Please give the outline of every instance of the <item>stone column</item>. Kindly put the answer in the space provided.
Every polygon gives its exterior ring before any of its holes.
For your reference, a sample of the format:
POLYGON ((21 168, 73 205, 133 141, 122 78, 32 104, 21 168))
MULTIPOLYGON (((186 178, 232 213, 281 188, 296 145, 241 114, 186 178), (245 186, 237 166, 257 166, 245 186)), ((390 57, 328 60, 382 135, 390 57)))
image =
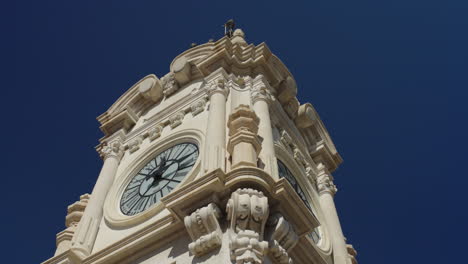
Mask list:
POLYGON ((211 171, 220 168, 225 170, 225 166, 226 124, 226 99, 228 91, 225 87, 225 83, 224 79, 219 79, 213 82, 208 89, 209 101, 210 99, 209 114, 206 135, 205 145, 204 172, 211 171))
POLYGON ((88 203, 79 224, 76 232, 73 238, 70 253, 70 257, 75 263, 79 263, 86 257, 90 255, 96 238, 103 213, 103 204, 109 190, 113 183, 116 172, 121 158, 123 154, 123 149, 120 140, 114 140, 104 146, 101 152, 104 159, 104 163, 95 185, 88 203))
POLYGON ((335 185, 333 183, 331 174, 325 168, 321 162, 318 166, 319 170, 319 173, 317 177, 317 188, 319 192, 319 199, 322 210, 326 221, 328 225, 328 232, 332 241, 334 264, 347 264, 348 255, 345 240, 335 206, 333 197, 337 190, 335 185))
POLYGON ((229 131, 228 151, 231 155, 232 160, 232 164, 231 168, 233 169, 240 166, 250 166, 257 167, 258 154, 261 149, 261 143, 257 136, 259 120, 255 113, 246 105, 239 105, 230 116, 228 121, 229 131))
POLYGON ((259 118, 260 122, 259 124, 258 135, 263 138, 262 144, 262 148, 259 154, 259 158, 261 159, 264 164, 264 170, 275 178, 278 178, 278 171, 274 145, 273 135, 271 123, 271 119, 269 109, 269 105, 271 102, 271 98, 268 81, 264 79, 263 75, 259 74, 253 81, 253 86, 251 90, 251 99, 254 111, 259 118))

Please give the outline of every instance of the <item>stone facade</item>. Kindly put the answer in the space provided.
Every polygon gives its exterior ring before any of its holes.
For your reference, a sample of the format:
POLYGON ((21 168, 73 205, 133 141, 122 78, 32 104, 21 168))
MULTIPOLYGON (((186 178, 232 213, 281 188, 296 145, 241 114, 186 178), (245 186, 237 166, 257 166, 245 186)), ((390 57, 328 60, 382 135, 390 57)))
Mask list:
MULTIPOLYGON (((356 252, 351 245, 346 244, 335 207, 333 198, 337 190, 331 174, 342 161, 316 111, 310 103, 299 104, 296 82, 284 64, 274 55, 264 43, 258 45, 248 44, 242 31, 238 28, 232 35, 194 47, 177 56, 171 64, 169 73, 160 79, 154 75, 148 75, 129 89, 103 114, 98 117, 104 136, 96 148, 103 160, 103 166, 91 194, 82 195, 79 201, 69 207, 65 230, 57 234, 57 252, 43 264, 72 263, 76 264, 107 263, 160 263, 164 264, 207 263, 276 263, 280 264, 303 263, 351 264, 356 263, 356 252), (161 193, 160 200, 140 213, 128 215, 122 213, 119 206, 125 188, 143 166, 154 159, 157 165, 156 155, 173 146, 186 141, 197 146, 200 155, 178 185, 166 194, 161 193), (287 166, 289 175, 279 170, 278 160, 287 166)), ((158 174, 164 173, 168 166, 156 165, 158 174)))

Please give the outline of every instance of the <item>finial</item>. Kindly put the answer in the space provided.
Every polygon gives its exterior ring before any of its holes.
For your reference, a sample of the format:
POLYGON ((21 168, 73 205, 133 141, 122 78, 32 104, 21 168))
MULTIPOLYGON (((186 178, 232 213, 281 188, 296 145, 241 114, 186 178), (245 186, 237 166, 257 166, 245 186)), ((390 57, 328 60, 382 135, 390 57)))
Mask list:
POLYGON ((231 19, 227 21, 224 25, 225 31, 225 35, 229 37, 232 37, 235 26, 235 23, 233 19, 231 19))
POLYGON ((231 36, 231 41, 233 44, 246 45, 247 45, 246 41, 245 40, 245 33, 241 30, 243 29, 237 28, 233 33, 232 38, 231 36))

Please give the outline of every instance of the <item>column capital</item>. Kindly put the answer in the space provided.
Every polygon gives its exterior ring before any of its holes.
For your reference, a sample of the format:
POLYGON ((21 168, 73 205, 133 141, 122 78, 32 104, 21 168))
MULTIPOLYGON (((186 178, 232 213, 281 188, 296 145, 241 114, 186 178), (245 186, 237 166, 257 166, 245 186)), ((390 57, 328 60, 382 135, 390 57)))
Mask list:
POLYGON ((254 104, 258 101, 264 101, 269 104, 272 100, 272 89, 265 77, 261 74, 258 74, 252 81, 252 86, 250 92, 250 93, 252 104, 254 104))
POLYGON ((115 139, 108 142, 104 143, 100 149, 101 150, 98 150, 100 155, 103 160, 106 160, 107 158, 114 157, 118 160, 120 161, 124 153, 124 148, 121 140, 117 139, 115 139))
POLYGON ((227 86, 226 82, 223 78, 219 78, 219 79, 213 81, 207 84, 207 93, 210 98, 213 94, 219 93, 227 97, 229 90, 227 86))
POLYGON ((333 197, 337 191, 337 189, 333 182, 333 178, 332 175, 322 170, 318 174, 316 183, 319 194, 328 193, 330 193, 333 197))

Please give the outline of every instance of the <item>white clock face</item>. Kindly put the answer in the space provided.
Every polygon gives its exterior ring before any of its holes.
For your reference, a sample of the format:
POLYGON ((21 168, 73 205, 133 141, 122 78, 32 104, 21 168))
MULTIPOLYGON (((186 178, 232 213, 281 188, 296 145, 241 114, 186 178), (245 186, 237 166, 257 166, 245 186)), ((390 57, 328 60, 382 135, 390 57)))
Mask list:
POLYGON ((193 167, 199 155, 198 147, 194 144, 190 143, 182 143, 171 147, 160 153, 147 163, 132 179, 124 191, 120 201, 120 208, 122 213, 129 216, 137 214, 146 210, 159 201, 163 197, 172 191, 185 177, 193 167))

